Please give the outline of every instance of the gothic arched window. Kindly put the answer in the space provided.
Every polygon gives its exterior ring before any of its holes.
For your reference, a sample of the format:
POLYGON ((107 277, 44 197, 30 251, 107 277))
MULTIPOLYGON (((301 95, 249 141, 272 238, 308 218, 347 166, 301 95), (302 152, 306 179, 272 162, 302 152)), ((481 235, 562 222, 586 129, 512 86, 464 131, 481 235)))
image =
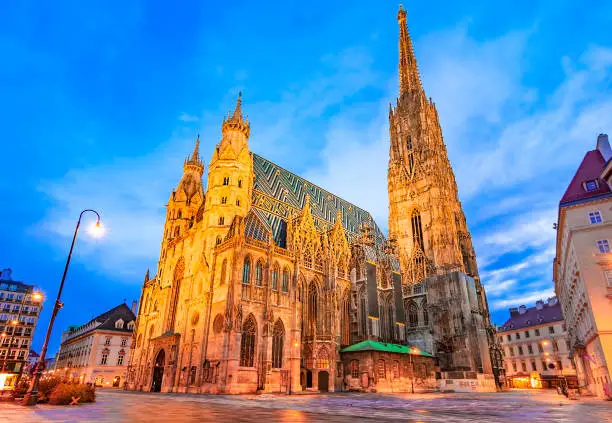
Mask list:
POLYGON ((283 354, 284 341, 285 331, 282 321, 278 319, 275 324, 273 329, 272 350, 272 368, 282 368, 283 354))
POLYGON ((411 136, 408 136, 407 143, 407 156, 408 160, 409 174, 413 176, 414 170, 414 155, 412 141, 411 136))
POLYGON ((282 291, 285 293, 289 292, 289 272, 287 268, 286 267, 283 271, 282 278, 282 291))
POLYGON ((224 225, 224 218, 222 215, 220 218, 219 216, 218 223, 220 225, 224 225))
POLYGON ((221 285, 225 284, 226 280, 227 264, 227 259, 224 259, 222 263, 221 269, 220 280, 220 285, 221 285))
POLYGON ((413 242, 415 246, 418 245, 422 251, 424 248, 423 235, 422 228, 421 217, 418 211, 416 209, 412 211, 411 222, 413 238, 413 242))
POLYGON ((408 310, 409 326, 413 328, 418 326, 418 307, 415 303, 411 301, 409 305, 408 310))
POLYGON ((308 309, 307 323, 308 335, 314 335, 317 328, 319 306, 318 302, 318 289, 316 284, 314 281, 309 284, 308 291, 308 300, 307 311, 308 309))
POLYGON ((242 282, 244 284, 249 284, 250 282, 250 269, 251 265, 250 258, 246 257, 244 261, 243 269, 242 282))
POLYGON ((423 324, 426 326, 430 325, 429 324, 429 317, 427 308, 426 304, 423 304, 423 324))
POLYGON ((316 367, 319 369, 325 369, 329 367, 329 353, 327 349, 328 348, 321 348, 318 352, 316 362, 316 367))
POLYGON ((219 236, 217 236, 216 239, 216 245, 220 245, 222 241, 222 238, 219 236))
POLYGON ((240 366, 245 367, 254 367, 255 346, 257 331, 257 327, 255 319, 253 315, 249 315, 242 325, 242 335, 240 349, 240 366))
POLYGON ((255 281, 255 285, 258 286, 262 286, 263 276, 263 266, 261 261, 258 261, 256 265, 255 281))

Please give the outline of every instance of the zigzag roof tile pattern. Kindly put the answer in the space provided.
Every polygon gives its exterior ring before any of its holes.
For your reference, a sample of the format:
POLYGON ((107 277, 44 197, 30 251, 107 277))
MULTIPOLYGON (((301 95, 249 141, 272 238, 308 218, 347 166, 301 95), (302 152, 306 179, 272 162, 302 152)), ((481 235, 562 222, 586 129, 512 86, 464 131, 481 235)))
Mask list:
POLYGON ((370 213, 306 180, 266 159, 253 153, 253 166, 255 175, 253 205, 261 213, 257 213, 260 217, 264 216, 272 230, 274 239, 279 246, 284 247, 286 234, 286 219, 290 218, 292 213, 299 213, 305 205, 307 195, 310 195, 311 212, 321 230, 330 230, 335 222, 338 210, 342 212, 343 226, 349 238, 355 237, 359 232, 360 225, 371 219, 374 230, 376 243, 380 245, 384 242, 385 237, 370 213))

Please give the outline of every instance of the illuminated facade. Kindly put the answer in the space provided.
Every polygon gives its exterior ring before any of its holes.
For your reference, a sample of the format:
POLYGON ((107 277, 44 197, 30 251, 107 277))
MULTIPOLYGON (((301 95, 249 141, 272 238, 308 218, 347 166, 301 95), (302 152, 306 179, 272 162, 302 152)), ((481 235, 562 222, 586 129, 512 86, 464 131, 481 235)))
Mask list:
POLYGON ((562 305, 568 329, 568 336, 571 346, 571 353, 576 364, 580 384, 597 396, 612 398, 612 249, 612 191, 610 184, 612 152, 607 135, 601 133, 597 140, 596 149, 587 152, 560 202, 557 229, 557 241, 553 272, 556 293, 562 305))
MULTIPOLYGON (((250 151, 250 122, 243 116, 241 96, 233 112, 223 119, 221 140, 213 151, 203 185, 204 166, 199 154, 199 139, 184 165, 182 178, 170 196, 156 276, 145 276, 127 382, 130 389, 150 391, 233 393, 315 390, 374 389, 378 392, 406 390, 408 381, 420 374, 434 381, 433 358, 419 352, 439 353, 442 342, 430 337, 407 355, 387 351, 373 363, 371 356, 356 366, 354 360, 365 351, 351 351, 350 361, 340 351, 367 340, 405 346, 409 335, 417 342, 415 330, 437 325, 443 315, 432 308, 430 321, 422 298, 413 299, 413 286, 422 286, 420 294, 442 302, 453 296, 455 305, 448 309, 462 326, 446 336, 462 339, 443 351, 445 370, 454 371, 459 380, 486 374, 479 382, 481 389, 494 389, 487 340, 488 315, 482 289, 476 279, 473 252, 437 121, 412 121, 422 114, 413 107, 427 107, 428 119, 435 110, 426 100, 422 91, 409 91, 402 76, 399 106, 390 114, 391 146, 389 189, 391 215, 399 222, 390 222, 390 239, 386 239, 368 212, 250 151), (413 213, 415 206, 400 202, 402 187, 412 183, 397 176, 400 159, 394 152, 397 146, 396 132, 412 128, 416 160, 424 159, 423 141, 431 139, 419 131, 436 124, 440 159, 432 160, 426 167, 438 166, 452 182, 441 195, 423 194, 418 209, 422 214, 423 242, 421 254, 428 270, 417 274, 409 264, 415 261, 406 256, 406 244, 413 235, 403 233, 405 213, 413 213), (439 201, 452 201, 451 207, 458 215, 452 219, 452 247, 447 244, 437 222, 432 233, 430 221, 440 218, 439 201), (439 278, 437 285, 424 282, 434 276, 439 278), (419 356, 417 370, 411 356, 419 356), (398 373, 394 372, 393 362, 398 361, 398 373), (450 267, 450 255, 457 265, 450 267)), ((410 64, 416 69, 413 56, 406 56, 408 39, 404 9, 400 9, 400 72, 410 64)), ((425 180, 425 164, 416 164, 422 175, 416 195, 421 195, 421 184, 434 184, 425 180)))
POLYGON ((13 389, 27 364, 32 339, 42 306, 42 296, 34 291, 34 287, 12 279, 12 269, 3 269, 0 273, 0 390, 9 390, 13 389))
POLYGON ((549 298, 547 302, 537 301, 535 307, 528 308, 523 305, 517 308, 510 308, 510 317, 499 330, 498 338, 503 350, 507 382, 510 387, 519 388, 548 388, 562 384, 562 380, 567 381, 570 386, 577 386, 575 366, 569 356, 569 342, 567 338, 567 332, 562 310, 557 298, 549 298))
POLYGON ((88 383, 107 388, 117 388, 122 387, 126 379, 126 373, 129 351, 131 346, 136 317, 134 313, 137 305, 133 303, 132 310, 124 303, 98 316, 81 326, 72 326, 62 334, 62 341, 51 374, 82 383, 88 383))

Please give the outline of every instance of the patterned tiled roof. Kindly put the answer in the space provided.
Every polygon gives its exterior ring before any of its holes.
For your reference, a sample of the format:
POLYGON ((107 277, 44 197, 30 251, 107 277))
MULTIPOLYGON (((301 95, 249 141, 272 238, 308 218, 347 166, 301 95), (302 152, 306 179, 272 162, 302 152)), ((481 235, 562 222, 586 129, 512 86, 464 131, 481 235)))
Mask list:
POLYGON ((560 202, 561 205, 568 203, 585 200, 607 194, 611 192, 610 188, 607 183, 599 178, 605 164, 605 160, 599 150, 595 149, 587 152, 585 156, 568 187, 560 202), (597 181, 598 188, 591 191, 586 191, 584 185, 588 181, 597 181))
POLYGON ((304 179, 268 160, 258 155, 253 153, 253 164, 255 177, 254 188, 254 206, 260 212, 259 216, 271 227, 276 243, 281 246, 285 244, 286 220, 292 213, 299 213, 306 202, 306 195, 310 196, 311 211, 317 225, 322 229, 331 229, 335 221, 338 211, 342 211, 343 225, 350 239, 358 234, 360 225, 371 219, 377 244, 382 244, 385 237, 368 212, 304 179), (264 197, 262 203, 267 204, 263 208, 257 200, 258 196, 264 197))

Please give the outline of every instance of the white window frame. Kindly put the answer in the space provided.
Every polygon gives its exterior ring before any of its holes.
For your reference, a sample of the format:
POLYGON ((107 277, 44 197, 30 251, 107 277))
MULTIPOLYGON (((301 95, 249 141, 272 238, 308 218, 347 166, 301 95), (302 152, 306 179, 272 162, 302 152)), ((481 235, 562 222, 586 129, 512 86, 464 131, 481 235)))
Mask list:
POLYGON ((610 253, 610 249, 609 240, 607 239, 603 239, 601 240, 597 240, 596 243, 599 253, 605 254, 606 253, 610 253))
POLYGON ((591 180, 588 180, 584 182, 584 190, 587 192, 591 192, 596 190, 599 189, 599 185, 597 180, 595 179, 591 180), (595 186, 595 188, 594 189, 590 189, 589 190, 588 185, 591 181, 595 186))
POLYGON ((590 224, 597 224, 603 222, 600 211, 598 210, 593 210, 589 212, 588 213, 588 219, 590 224))

